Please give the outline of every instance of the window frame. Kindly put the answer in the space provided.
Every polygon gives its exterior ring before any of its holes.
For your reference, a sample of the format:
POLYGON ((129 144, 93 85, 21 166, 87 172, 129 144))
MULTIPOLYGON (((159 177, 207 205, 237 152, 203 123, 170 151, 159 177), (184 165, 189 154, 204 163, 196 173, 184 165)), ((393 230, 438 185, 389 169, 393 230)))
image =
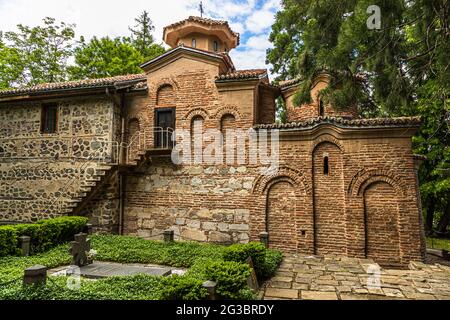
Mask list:
POLYGON ((41 104, 41 116, 40 133, 43 134, 47 135, 54 134, 58 133, 59 107, 57 103, 45 103, 41 104), (53 122, 54 126, 53 127, 53 131, 49 131, 48 124, 49 119, 48 114, 49 116, 49 110, 54 110, 54 117, 53 122))

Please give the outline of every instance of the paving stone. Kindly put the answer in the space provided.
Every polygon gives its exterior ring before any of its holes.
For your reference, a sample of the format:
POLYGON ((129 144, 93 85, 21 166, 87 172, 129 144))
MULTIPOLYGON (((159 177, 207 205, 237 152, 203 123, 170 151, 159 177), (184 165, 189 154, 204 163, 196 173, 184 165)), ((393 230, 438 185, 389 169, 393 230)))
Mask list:
POLYGON ((314 291, 310 291, 302 290, 300 293, 301 299, 306 300, 338 300, 338 298, 335 292, 330 292, 314 291))
POLYGON ((292 286, 292 282, 284 282, 276 281, 272 281, 267 285, 270 287, 275 288, 279 288, 290 289, 292 286))
POLYGON ((294 282, 292 285, 292 289, 307 290, 309 289, 309 284, 303 283, 298 283, 294 282))
POLYGON ((299 291, 298 290, 290 289, 267 288, 264 296, 273 297, 284 299, 298 299, 299 295, 299 291))
POLYGON ((391 297, 403 298, 404 296, 402 292, 398 289, 386 288, 384 288, 382 289, 386 296, 391 297))
POLYGON ((271 280, 279 282, 292 282, 293 278, 292 277, 280 276, 276 276, 271 279, 271 280))

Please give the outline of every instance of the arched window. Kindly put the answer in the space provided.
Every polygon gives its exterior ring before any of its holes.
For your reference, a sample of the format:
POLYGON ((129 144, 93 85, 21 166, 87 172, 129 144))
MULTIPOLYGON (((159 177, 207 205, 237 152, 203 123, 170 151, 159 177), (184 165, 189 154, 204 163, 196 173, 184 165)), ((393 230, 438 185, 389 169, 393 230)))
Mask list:
POLYGON ((157 95, 157 106, 159 106, 172 107, 176 105, 174 91, 172 86, 168 84, 166 84, 161 86, 158 90, 157 95))
POLYGON ((323 117, 325 112, 324 105, 322 99, 319 99, 319 116, 322 117, 323 117))
POLYGON ((327 156, 326 155, 323 159, 323 173, 324 175, 328 175, 330 170, 329 169, 329 157, 327 156))
POLYGON ((216 53, 219 49, 218 46, 218 42, 216 41, 214 41, 213 44, 213 49, 216 53))
POLYGON ((196 40, 194 37, 192 40, 192 47, 195 48, 196 48, 196 40))
POLYGON ((222 138, 223 143, 222 143, 224 155, 226 159, 227 164, 233 164, 235 159, 236 141, 236 123, 234 115, 230 114, 226 114, 222 116, 220 124, 221 128, 222 138))
POLYGON ((191 123, 191 147, 194 163, 195 164, 202 164, 203 142, 204 120, 203 116, 197 115, 196 116, 192 118, 191 123))

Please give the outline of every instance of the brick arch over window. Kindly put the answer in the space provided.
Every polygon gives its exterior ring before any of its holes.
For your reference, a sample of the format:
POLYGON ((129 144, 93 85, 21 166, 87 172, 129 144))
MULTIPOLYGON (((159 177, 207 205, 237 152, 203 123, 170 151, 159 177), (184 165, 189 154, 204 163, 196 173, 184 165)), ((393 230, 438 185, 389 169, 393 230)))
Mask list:
POLYGON ((229 114, 234 116, 236 120, 240 120, 242 117, 241 113, 239 112, 237 107, 233 106, 225 106, 217 109, 215 113, 210 117, 219 121, 221 120, 223 116, 229 114))
POLYGON ((367 188, 373 183, 380 181, 386 182, 387 184, 391 185, 398 194, 403 195, 405 194, 405 187, 401 180, 388 170, 378 169, 362 169, 353 177, 347 189, 347 193, 353 197, 362 196, 367 188))
POLYGON ((344 147, 342 143, 335 137, 329 134, 326 134, 322 135, 315 140, 313 145, 311 149, 311 154, 313 154, 316 149, 320 144, 328 142, 329 143, 333 144, 342 152, 344 152, 344 147))
POLYGON ((172 107, 176 105, 176 98, 174 90, 172 85, 168 84, 164 84, 158 88, 157 95, 156 104, 157 106, 172 107))
POLYGON ((208 117, 209 119, 209 112, 203 108, 199 107, 198 108, 194 108, 188 111, 182 118, 182 120, 184 120, 188 123, 190 124, 192 121, 192 119, 198 116, 201 116, 205 121, 208 117))
POLYGON ((279 168, 277 172, 271 175, 260 175, 256 180, 253 187, 252 192, 254 193, 265 194, 270 186, 275 183, 281 179, 285 181, 290 181, 294 186, 303 188, 307 194, 311 194, 311 187, 307 180, 302 173, 298 170, 288 167, 284 166, 279 168))

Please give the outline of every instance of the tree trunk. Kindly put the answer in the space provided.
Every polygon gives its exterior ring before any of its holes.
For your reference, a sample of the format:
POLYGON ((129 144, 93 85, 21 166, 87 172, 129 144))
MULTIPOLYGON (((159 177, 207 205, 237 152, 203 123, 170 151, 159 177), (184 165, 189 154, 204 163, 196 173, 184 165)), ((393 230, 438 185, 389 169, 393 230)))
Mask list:
POLYGON ((450 222, 450 203, 448 203, 445 208, 445 209, 444 213, 439 222, 438 227, 438 231, 442 233, 445 233, 450 222))
POLYGON ((427 236, 429 236, 433 234, 433 224, 435 208, 435 201, 433 197, 426 208, 426 211, 425 230, 427 236))

